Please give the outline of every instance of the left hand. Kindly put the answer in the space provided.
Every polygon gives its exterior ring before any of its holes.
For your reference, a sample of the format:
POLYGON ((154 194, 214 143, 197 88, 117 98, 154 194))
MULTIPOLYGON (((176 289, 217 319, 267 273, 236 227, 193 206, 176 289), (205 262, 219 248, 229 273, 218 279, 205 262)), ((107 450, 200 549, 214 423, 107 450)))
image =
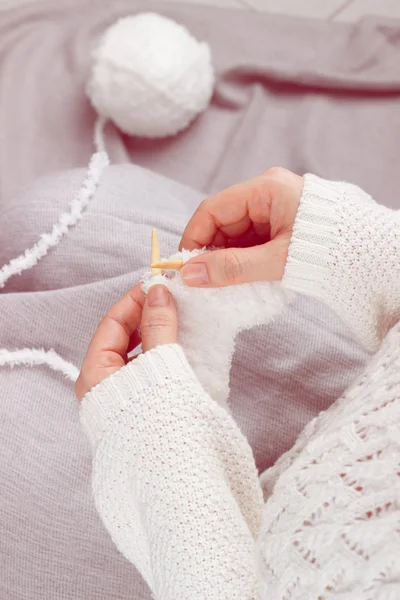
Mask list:
POLYGON ((127 364, 128 360, 127 354, 142 341, 143 353, 161 344, 177 343, 177 315, 175 302, 167 288, 162 285, 153 286, 146 297, 139 283, 115 305, 110 310, 100 323, 91 341, 78 378, 75 385, 75 393, 80 401, 94 386, 127 364), (141 334, 137 331, 140 325, 141 334))

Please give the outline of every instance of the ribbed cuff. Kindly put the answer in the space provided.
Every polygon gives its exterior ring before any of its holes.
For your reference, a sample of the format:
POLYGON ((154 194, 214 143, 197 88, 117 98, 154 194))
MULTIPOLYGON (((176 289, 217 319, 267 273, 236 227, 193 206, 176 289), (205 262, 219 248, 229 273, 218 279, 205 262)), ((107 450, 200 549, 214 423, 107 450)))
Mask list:
POLYGON ((298 292, 309 294, 319 298, 323 297, 323 290, 328 280, 331 260, 331 248, 335 240, 337 228, 337 217, 336 208, 339 200, 337 190, 323 180, 307 173, 304 178, 303 192, 295 222, 284 275, 282 282, 285 286, 298 292))
POLYGON ((304 176, 303 192, 295 222, 284 275, 282 283, 287 288, 322 299, 326 299, 329 289, 332 270, 335 266, 333 262, 333 257, 340 253, 337 248, 340 238, 339 234, 343 216, 346 211, 354 212, 354 206, 367 203, 375 204, 372 198, 355 185, 342 182, 333 182, 322 179, 314 175, 308 174, 304 176))
POLYGON ((132 405, 138 397, 148 397, 150 402, 155 392, 168 385, 170 381, 190 381, 199 384, 180 346, 176 344, 161 345, 143 354, 115 373, 107 378, 85 395, 80 405, 80 419, 83 427, 91 443, 93 451, 104 434, 113 423, 117 414, 132 405))

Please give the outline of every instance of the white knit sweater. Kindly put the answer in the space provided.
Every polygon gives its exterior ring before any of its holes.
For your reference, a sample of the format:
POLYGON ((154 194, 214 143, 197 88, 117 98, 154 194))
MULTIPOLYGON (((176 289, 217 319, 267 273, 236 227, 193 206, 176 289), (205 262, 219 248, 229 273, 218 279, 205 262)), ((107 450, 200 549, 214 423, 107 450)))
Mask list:
POLYGON ((400 315, 400 226, 398 214, 380 206, 353 185, 327 182, 307 175, 295 226, 284 279, 286 287, 323 299, 339 312, 371 352, 381 346, 362 378, 326 412, 312 421, 290 451, 259 479, 249 445, 228 412, 212 400, 198 382, 179 345, 162 346, 142 356, 94 388, 81 403, 81 420, 93 446, 93 489, 96 506, 107 529, 121 552, 139 569, 157 600, 329 600, 368 600, 400 598, 400 325, 396 325, 400 315))

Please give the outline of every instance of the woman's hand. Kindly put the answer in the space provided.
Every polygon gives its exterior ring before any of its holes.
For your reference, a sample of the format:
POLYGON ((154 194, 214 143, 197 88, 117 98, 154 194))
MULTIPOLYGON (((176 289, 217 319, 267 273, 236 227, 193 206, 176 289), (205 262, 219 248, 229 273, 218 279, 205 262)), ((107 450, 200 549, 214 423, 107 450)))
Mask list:
POLYGON ((161 344, 177 343, 177 316, 175 303, 168 289, 161 285, 151 287, 146 298, 139 283, 116 304, 110 310, 100 323, 90 344, 82 366, 81 372, 75 385, 75 393, 79 400, 97 384, 128 363, 128 355, 141 341, 143 353, 161 344), (140 325, 141 334, 137 331, 140 325))
POLYGON ((227 249, 207 253, 190 260, 181 270, 182 279, 188 286, 218 287, 260 280, 280 280, 283 275, 294 224, 303 188, 303 178, 282 168, 274 168, 251 180, 231 187, 203 201, 187 225, 180 244, 180 249, 184 248, 190 250, 207 246, 223 246, 227 249))

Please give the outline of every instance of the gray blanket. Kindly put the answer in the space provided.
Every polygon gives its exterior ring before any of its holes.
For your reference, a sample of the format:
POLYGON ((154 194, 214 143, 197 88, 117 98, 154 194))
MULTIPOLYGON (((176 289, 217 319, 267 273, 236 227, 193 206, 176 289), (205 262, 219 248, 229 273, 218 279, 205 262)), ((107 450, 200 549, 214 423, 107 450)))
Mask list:
POLYGON ((390 206, 399 206, 400 170, 398 166, 398 141, 400 137, 400 23, 366 20, 356 25, 292 19, 242 11, 168 4, 141 0, 54 0, 0 16, 0 198, 9 197, 19 186, 31 183, 37 176, 85 164, 90 154, 94 116, 84 92, 90 70, 91 50, 101 32, 119 17, 139 11, 152 10, 173 18, 187 26, 194 35, 210 44, 218 79, 216 91, 210 108, 191 128, 175 138, 155 142, 126 138, 111 128, 109 142, 115 162, 133 162, 207 193, 258 174, 270 166, 283 166, 300 173, 310 171, 326 178, 352 180, 390 206))
MULTIPOLYGON (((135 161, 170 178, 128 164, 110 167, 82 220, 37 267, 9 280, 0 295, 0 348, 53 348, 63 358, 79 366, 95 326, 111 304, 136 282, 147 264, 150 229, 157 226, 164 254, 175 250, 184 224, 205 193, 254 174, 277 163, 299 171, 312 170, 323 176, 349 178, 394 206, 399 179, 395 143, 399 119, 400 78, 396 62, 400 42, 399 29, 367 21, 358 27, 289 20, 241 13, 160 4, 157 10, 182 21, 199 37, 209 40, 220 79, 211 108, 189 130, 174 139, 151 143, 126 139, 110 127, 108 141, 115 162, 135 161)), ((133 567, 118 554, 98 519, 90 494, 90 451, 79 424, 71 382, 44 367, 0 367, 0 598, 6 600, 149 599, 149 593, 133 567)), ((151 4, 123 1, 116 8, 107 2, 83 5, 77 0, 1 16, 0 25, 0 106, 1 266, 30 246, 65 212, 84 175, 80 169, 46 177, 15 195, 16 190, 48 172, 85 164, 91 152, 93 114, 82 93, 89 67, 88 48, 104 26, 120 15, 151 4)), ((318 303, 301 297, 269 326, 240 334, 232 367, 230 401, 233 413, 252 444, 260 471, 266 468, 291 444, 306 422, 335 399, 362 368, 368 357, 335 315, 318 303)))

